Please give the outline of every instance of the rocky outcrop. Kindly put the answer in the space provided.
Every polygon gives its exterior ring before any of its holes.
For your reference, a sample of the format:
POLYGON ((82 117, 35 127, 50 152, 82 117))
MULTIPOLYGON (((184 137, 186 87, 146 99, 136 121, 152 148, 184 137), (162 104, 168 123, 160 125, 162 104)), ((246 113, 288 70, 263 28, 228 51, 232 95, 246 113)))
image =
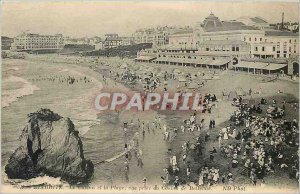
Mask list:
POLYGON ((29 120, 24 128, 20 137, 20 145, 11 156, 5 168, 5 171, 9 178, 28 179, 44 174, 55 177, 60 177, 70 183, 88 182, 93 174, 94 168, 92 162, 84 158, 83 151, 83 146, 80 138, 78 135, 78 131, 75 130, 74 125, 70 119, 62 117, 48 109, 41 109, 41 110, 28 115, 29 120))

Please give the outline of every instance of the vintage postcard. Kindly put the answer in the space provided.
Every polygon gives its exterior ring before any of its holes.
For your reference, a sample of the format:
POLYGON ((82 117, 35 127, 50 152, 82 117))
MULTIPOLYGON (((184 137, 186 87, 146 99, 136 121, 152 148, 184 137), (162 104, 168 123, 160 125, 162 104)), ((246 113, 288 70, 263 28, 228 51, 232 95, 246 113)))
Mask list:
POLYGON ((4 1, 1 4, 1 176, 0 193, 218 193, 299 193, 299 3, 295 1, 110 1, 4 1))

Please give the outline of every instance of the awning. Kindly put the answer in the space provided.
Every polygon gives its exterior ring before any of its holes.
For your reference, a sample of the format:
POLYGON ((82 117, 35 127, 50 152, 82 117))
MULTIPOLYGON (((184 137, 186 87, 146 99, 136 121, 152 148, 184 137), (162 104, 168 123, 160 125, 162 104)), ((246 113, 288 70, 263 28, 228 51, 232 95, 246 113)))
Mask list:
POLYGON ((269 64, 257 62, 250 62, 242 61, 242 62, 234 66, 234 67, 241 68, 257 69, 263 69, 269 64))
POLYGON ((211 60, 205 59, 200 59, 184 58, 159 58, 157 59, 156 60, 156 61, 167 62, 179 63, 179 64, 183 63, 184 64, 207 64, 208 61, 212 61, 211 60))
POLYGON ((177 80, 180 82, 187 82, 186 78, 182 77, 181 77, 177 80))
POLYGON ((196 83, 191 83, 188 85, 188 89, 194 89, 199 88, 199 85, 196 83))
POLYGON ((281 69, 287 66, 287 64, 270 64, 264 68, 267 70, 271 70, 270 71, 281 69))
POLYGON ((139 60, 148 61, 155 59, 157 57, 149 56, 140 56, 136 58, 135 59, 135 60, 139 60))
POLYGON ((209 62, 208 65, 219 66, 225 65, 226 64, 230 62, 230 60, 226 59, 214 59, 216 60, 212 60, 210 64, 209 62))
POLYGON ((273 64, 268 63, 254 62, 248 62, 242 61, 241 63, 234 66, 234 67, 239 68, 246 68, 253 69, 268 70, 272 71, 273 70, 277 70, 283 68, 287 66, 287 64, 279 64, 271 63, 273 64))
POLYGON ((119 67, 122 68, 127 68, 129 66, 127 64, 123 64, 119 67))
POLYGON ((177 63, 182 64, 180 63, 187 64, 196 64, 218 66, 220 66, 228 63, 232 60, 228 59, 219 59, 211 60, 213 59, 204 58, 202 59, 198 57, 197 59, 191 58, 159 58, 154 61, 166 62, 170 62, 177 63))
POLYGON ((205 59, 198 59, 198 64, 206 65, 211 63, 212 59, 207 59, 203 58, 205 59))
POLYGON ((174 69, 173 72, 174 73, 178 73, 178 74, 183 72, 178 69, 174 69))

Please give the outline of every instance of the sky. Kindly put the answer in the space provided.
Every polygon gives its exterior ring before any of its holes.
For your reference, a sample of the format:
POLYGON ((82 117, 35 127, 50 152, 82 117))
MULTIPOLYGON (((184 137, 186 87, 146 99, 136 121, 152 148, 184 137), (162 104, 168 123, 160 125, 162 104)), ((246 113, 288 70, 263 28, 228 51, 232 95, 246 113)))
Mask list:
POLYGON ((110 2, 100 1, 94 1, 84 2, 80 1, 66 2, 59 1, 45 2, 30 1, 20 2, 13 2, 3 1, 1 8, 1 34, 5 36, 13 37, 23 32, 46 34, 52 34, 61 33, 65 36, 77 37, 83 37, 102 36, 107 33, 117 33, 124 36, 130 35, 137 29, 142 28, 168 25, 169 26, 194 26, 196 22, 201 22, 212 12, 222 20, 231 20, 243 16, 259 16, 265 18, 268 22, 273 23, 281 22, 281 13, 284 12, 285 16, 285 21, 299 21, 299 4, 294 2, 232 2, 210 2, 206 1, 202 2, 190 1, 153 1, 149 2, 143 1, 114 1, 110 2))

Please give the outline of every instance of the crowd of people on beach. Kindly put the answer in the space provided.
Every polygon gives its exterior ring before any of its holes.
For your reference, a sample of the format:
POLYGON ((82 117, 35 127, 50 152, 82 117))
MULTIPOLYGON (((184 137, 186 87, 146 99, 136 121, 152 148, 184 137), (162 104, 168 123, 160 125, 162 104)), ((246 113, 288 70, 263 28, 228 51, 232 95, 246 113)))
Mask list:
MULTIPOLYGON (((144 140, 148 133, 155 133, 160 129, 164 140, 168 143, 172 141, 182 134, 198 132, 198 136, 184 142, 179 157, 177 156, 170 161, 170 166, 164 170, 164 174, 161 178, 164 185, 173 185, 176 189, 181 184, 190 184, 193 182, 200 186, 205 185, 211 185, 220 183, 227 184, 233 184, 235 176, 240 173, 244 176, 248 177, 250 183, 256 186, 258 179, 262 185, 265 183, 265 179, 269 174, 281 170, 288 170, 291 178, 298 179, 299 175, 298 166, 298 158, 294 151, 287 158, 286 150, 294 149, 298 144, 297 136, 299 128, 297 118, 290 121, 283 119, 285 114, 286 104, 282 102, 280 108, 278 103, 274 99, 269 102, 263 98, 256 104, 245 103, 245 100, 241 97, 237 97, 232 100, 232 105, 238 109, 234 112, 229 120, 229 125, 221 128, 217 126, 216 122, 212 117, 208 123, 203 119, 197 120, 197 111, 193 114, 178 127, 170 127, 165 123, 161 123, 157 117, 151 121, 144 121, 138 120, 138 125, 139 133, 144 140), (189 161, 191 156, 195 157, 193 153, 196 153, 196 158, 202 158, 207 154, 209 163, 206 162, 196 170, 191 166, 189 161), (221 157, 228 160, 228 167, 224 168, 220 168, 213 165, 217 157, 221 157), (219 144, 211 149, 203 151, 206 144, 215 141, 219 144), (197 180, 190 175, 197 174, 197 180), (217 136, 211 135, 217 130, 217 136), (236 169, 242 169, 241 172, 236 169)), ((124 70, 111 70, 108 76, 116 82, 129 83, 134 85, 138 82, 144 92, 152 92, 157 89, 161 89, 164 91, 171 89, 167 83, 175 81, 179 82, 180 77, 177 73, 165 71, 158 72, 148 72, 144 74, 133 68, 120 68, 124 70)), ((202 113, 211 114, 218 101, 216 94, 206 94, 201 98, 202 113)), ((143 167, 142 152, 135 148, 130 151, 136 150, 134 155, 137 157, 137 165, 143 167)), ((125 168, 129 171, 130 154, 125 154, 126 162, 125 168)), ((187 75, 186 79, 185 90, 190 83, 191 75, 187 75)), ((250 89, 248 92, 251 98, 255 93, 250 89)), ((197 85, 205 84, 207 81, 200 81, 197 85)), ((178 85, 177 91, 183 90, 178 85)))
MULTIPOLYGON (((251 182, 256 186, 257 179, 263 180, 266 175, 275 171, 275 165, 281 168, 287 168, 290 172, 291 177, 298 179, 299 175, 298 166, 297 156, 295 152, 289 157, 283 153, 288 149, 287 147, 297 147, 298 121, 295 119, 288 121, 280 117, 271 115, 267 113, 263 116, 260 111, 256 113, 254 106, 250 106, 242 103, 239 108, 238 115, 236 112, 234 118, 239 116, 239 120, 243 120, 242 124, 243 130, 240 135, 234 135, 233 138, 240 140, 244 151, 242 153, 241 162, 247 170, 247 174, 250 178, 251 182)), ((232 158, 232 167, 237 167, 238 161, 236 156, 242 152, 235 151, 230 157, 232 158)), ((277 108, 276 101, 273 99, 271 106, 277 108)), ((233 122, 233 126, 228 127, 235 129, 236 122, 233 122)), ((264 102, 263 98, 260 102, 264 102)))
POLYGON ((81 77, 77 77, 68 75, 50 75, 40 76, 39 74, 39 76, 32 78, 28 79, 29 81, 38 82, 45 81, 55 83, 65 84, 70 85, 81 83, 89 83, 93 81, 85 76, 81 77))
MULTIPOLYGON (((123 129, 125 144, 124 149, 124 159, 125 157, 124 165, 125 179, 128 183, 129 179, 129 169, 130 163, 133 163, 133 155, 136 160, 136 165, 141 168, 143 168, 144 164, 143 153, 140 141, 144 141, 147 135, 152 134, 156 135, 161 134, 162 128, 163 126, 162 121, 160 116, 158 115, 157 117, 156 115, 151 123, 149 120, 142 120, 138 117, 137 119, 133 119, 132 118, 130 122, 124 122, 123 125, 123 129), (135 131, 133 135, 129 135, 134 132, 132 131, 135 131)), ((147 180, 146 176, 144 179, 147 180)))
MULTIPOLYGON (((299 180, 299 157, 298 159, 299 150, 296 152, 298 144, 298 135, 299 125, 296 118, 289 121, 283 119, 284 111, 280 115, 272 114, 268 111, 271 107, 274 112, 279 110, 277 102, 273 99, 269 107, 261 108, 264 106, 269 106, 264 98, 261 102, 255 105, 249 105, 241 98, 232 100, 234 101, 238 100, 240 104, 232 103, 239 108, 235 111, 230 119, 229 125, 224 127, 219 130, 218 141, 219 147, 212 150, 208 152, 210 161, 214 163, 214 158, 217 153, 228 160, 229 164, 228 168, 230 176, 227 183, 232 184, 234 181, 232 174, 234 169, 242 169, 242 175, 248 177, 251 184, 256 186, 259 179, 261 185, 265 185, 265 177, 276 171, 285 170, 289 172, 289 177, 295 179, 299 180), (293 152, 285 153, 286 151, 293 149, 293 152)), ((197 157, 203 157, 202 148, 206 145, 199 141, 200 137, 197 137, 195 147, 191 148, 189 141, 184 143, 182 153, 183 164, 187 166, 187 174, 183 177, 178 177, 179 171, 174 175, 176 180, 184 179, 182 182, 190 181, 190 169, 189 165, 186 161, 187 155, 187 150, 192 150, 197 153, 197 157)), ((207 163, 201 170, 198 180, 198 185, 211 185, 219 180, 219 169, 208 169, 207 163)), ((204 137, 204 142, 210 141, 210 135, 209 130, 204 137)), ((212 129, 215 125, 214 120, 210 120, 208 129, 212 129)), ((188 124, 195 122, 192 117, 188 122, 184 122, 188 124)), ((225 184, 225 174, 220 180, 225 184)), ((182 132, 185 132, 183 125, 182 132)), ((200 131, 202 128, 196 128, 200 131)), ((174 181, 174 186, 176 186, 174 181)))

